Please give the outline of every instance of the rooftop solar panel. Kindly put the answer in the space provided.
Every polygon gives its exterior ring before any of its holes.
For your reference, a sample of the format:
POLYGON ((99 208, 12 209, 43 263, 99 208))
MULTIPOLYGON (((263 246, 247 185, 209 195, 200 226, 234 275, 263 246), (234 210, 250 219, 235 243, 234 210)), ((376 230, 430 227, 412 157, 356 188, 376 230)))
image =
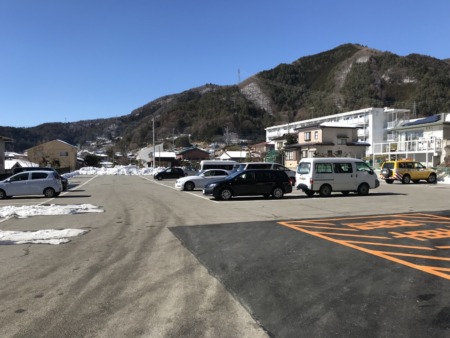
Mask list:
POLYGON ((434 116, 429 116, 425 118, 420 119, 402 124, 402 126, 410 126, 424 124, 436 122, 440 120, 441 116, 442 115, 432 115, 434 116))

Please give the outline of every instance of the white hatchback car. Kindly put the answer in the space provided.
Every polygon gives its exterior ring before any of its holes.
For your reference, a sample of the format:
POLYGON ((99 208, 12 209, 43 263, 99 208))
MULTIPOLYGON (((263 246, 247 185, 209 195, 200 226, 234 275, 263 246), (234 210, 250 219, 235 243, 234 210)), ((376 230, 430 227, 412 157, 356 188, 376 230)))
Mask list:
POLYGON ((230 172, 226 170, 220 169, 210 169, 202 172, 194 176, 189 176, 183 177, 178 179, 175 184, 175 188, 181 190, 191 191, 195 189, 202 189, 205 185, 214 181, 223 179, 228 176, 230 172))
POLYGON ((9 198, 13 196, 26 195, 43 195, 48 198, 51 198, 59 195, 62 190, 62 186, 61 179, 52 171, 29 171, 16 174, 0 182, 0 199, 9 198))

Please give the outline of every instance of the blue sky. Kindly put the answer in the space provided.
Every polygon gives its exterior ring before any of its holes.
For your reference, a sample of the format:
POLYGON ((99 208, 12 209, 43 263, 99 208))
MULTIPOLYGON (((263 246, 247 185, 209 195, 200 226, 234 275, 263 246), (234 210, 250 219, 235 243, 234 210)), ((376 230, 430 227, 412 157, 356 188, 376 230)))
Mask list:
POLYGON ((327 51, 345 43, 355 43, 404 56, 414 52, 442 59, 450 57, 450 0, 384 0, 372 1, 350 0, 271 0, 0 0, 0 126, 29 127, 48 122, 73 122, 82 120, 122 116, 143 105, 162 96, 177 93, 209 83, 231 85, 261 71, 274 68, 281 63, 290 63, 301 57, 327 51))

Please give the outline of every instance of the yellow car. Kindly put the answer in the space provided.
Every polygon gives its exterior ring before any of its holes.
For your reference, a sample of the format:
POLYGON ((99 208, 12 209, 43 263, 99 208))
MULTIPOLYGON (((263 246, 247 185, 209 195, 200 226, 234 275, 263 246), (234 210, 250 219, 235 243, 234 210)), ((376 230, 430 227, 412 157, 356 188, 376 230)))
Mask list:
POLYGON ((411 182, 418 183, 421 179, 433 184, 437 182, 437 176, 436 172, 432 169, 426 167, 419 162, 414 161, 410 160, 398 160, 396 161, 387 161, 382 164, 381 169, 380 178, 386 181, 386 183, 390 184, 397 180, 404 184, 407 184, 411 182))

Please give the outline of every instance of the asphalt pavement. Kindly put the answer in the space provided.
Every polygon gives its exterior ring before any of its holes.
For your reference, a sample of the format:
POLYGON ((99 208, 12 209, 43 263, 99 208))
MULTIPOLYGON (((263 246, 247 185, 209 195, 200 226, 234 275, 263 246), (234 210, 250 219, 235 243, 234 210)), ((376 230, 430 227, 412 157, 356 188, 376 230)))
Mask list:
POLYGON ((334 194, 329 198, 308 197, 298 190, 279 201, 260 197, 238 198, 222 202, 203 196, 201 191, 183 192, 174 189, 174 180, 155 181, 150 177, 124 176, 89 176, 70 179, 70 191, 51 201, 38 196, 0 200, 0 206, 50 204, 92 204, 104 209, 104 213, 61 216, 43 216, 20 219, 0 220, 0 229, 28 231, 69 228, 89 229, 88 233, 66 244, 57 246, 35 244, 0 246, 0 298, 0 335, 6 337, 343 337, 447 337, 450 329, 449 280, 450 245, 448 200, 450 186, 422 184, 383 184, 366 196, 334 194))

